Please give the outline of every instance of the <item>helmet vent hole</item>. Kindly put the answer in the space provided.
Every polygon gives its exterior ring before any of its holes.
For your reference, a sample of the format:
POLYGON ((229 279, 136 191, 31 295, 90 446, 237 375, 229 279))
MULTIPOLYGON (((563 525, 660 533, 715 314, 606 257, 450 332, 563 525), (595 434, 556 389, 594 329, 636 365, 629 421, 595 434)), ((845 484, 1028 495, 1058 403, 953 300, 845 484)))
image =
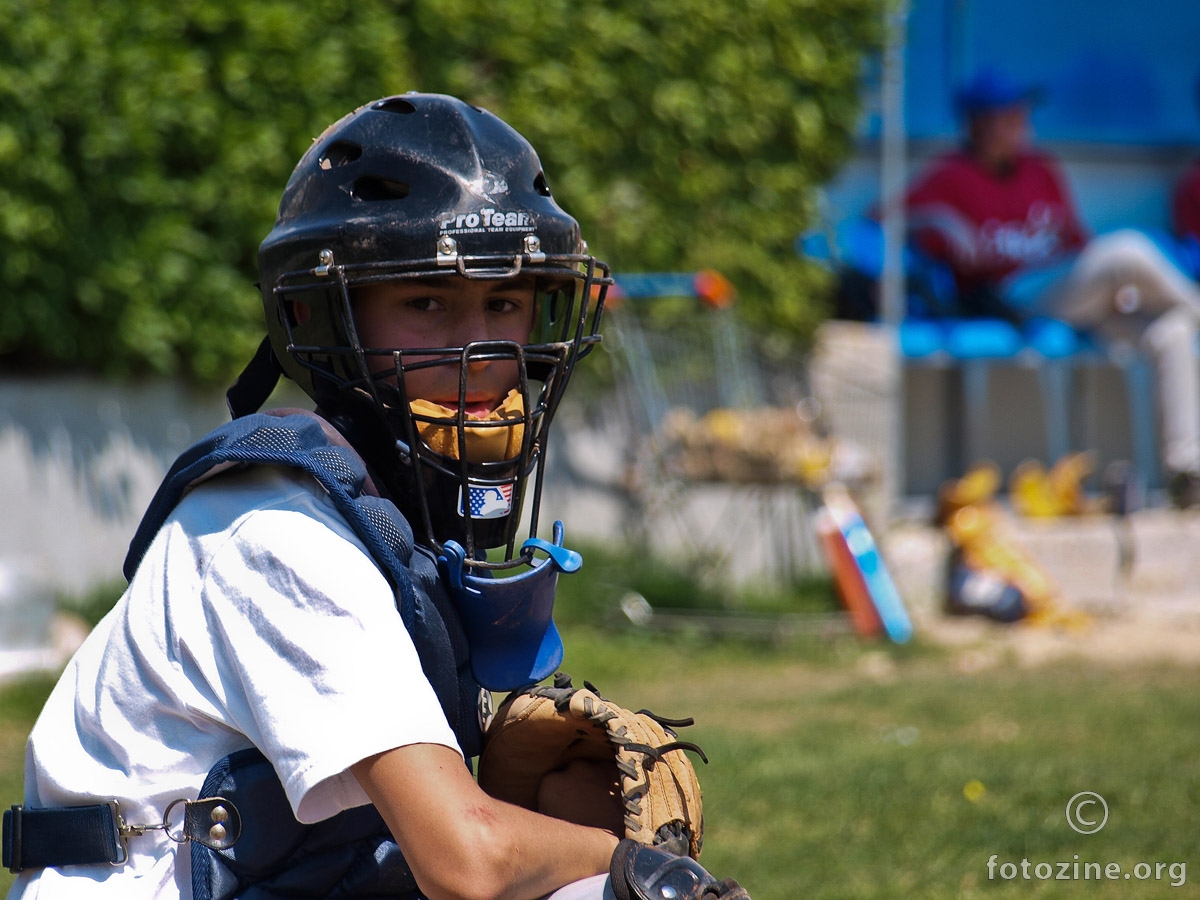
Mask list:
POLYGON ((329 170, 353 162, 361 157, 363 151, 359 145, 350 142, 338 141, 331 145, 319 158, 319 165, 322 170, 329 170))
POLYGON ((394 97, 381 101, 375 105, 374 109, 381 111, 402 114, 411 114, 417 111, 415 106, 408 101, 398 97, 394 97))
POLYGON ((534 180, 534 188, 537 193, 543 196, 551 196, 551 192, 543 171, 539 171, 534 180))
POLYGON ((364 176, 356 179, 351 190, 351 194, 355 199, 366 202, 397 200, 406 198, 409 194, 409 186, 405 183, 377 176, 364 176))

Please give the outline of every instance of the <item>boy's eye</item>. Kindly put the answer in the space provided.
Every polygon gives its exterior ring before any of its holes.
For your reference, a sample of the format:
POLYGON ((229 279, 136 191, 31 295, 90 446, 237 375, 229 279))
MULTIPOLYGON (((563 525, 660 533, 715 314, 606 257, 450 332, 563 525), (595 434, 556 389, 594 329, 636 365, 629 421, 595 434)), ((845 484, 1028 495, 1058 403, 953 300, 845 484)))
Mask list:
POLYGON ((435 311, 443 308, 443 305, 436 298, 427 296, 412 298, 406 301, 405 305, 410 308, 419 311, 435 311))
POLYGON ((511 312, 520 310, 524 304, 523 299, 497 297, 489 300, 488 305, 489 310, 496 312, 511 312))

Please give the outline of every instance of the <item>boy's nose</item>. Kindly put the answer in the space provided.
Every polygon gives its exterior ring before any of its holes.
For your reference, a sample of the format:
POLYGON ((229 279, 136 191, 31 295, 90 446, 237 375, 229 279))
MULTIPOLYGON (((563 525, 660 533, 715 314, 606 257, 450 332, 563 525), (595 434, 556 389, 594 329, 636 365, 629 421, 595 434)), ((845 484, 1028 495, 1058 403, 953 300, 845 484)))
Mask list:
POLYGON ((471 343, 490 340, 490 335, 486 317, 479 311, 472 310, 461 316, 454 331, 454 346, 465 346, 471 343))

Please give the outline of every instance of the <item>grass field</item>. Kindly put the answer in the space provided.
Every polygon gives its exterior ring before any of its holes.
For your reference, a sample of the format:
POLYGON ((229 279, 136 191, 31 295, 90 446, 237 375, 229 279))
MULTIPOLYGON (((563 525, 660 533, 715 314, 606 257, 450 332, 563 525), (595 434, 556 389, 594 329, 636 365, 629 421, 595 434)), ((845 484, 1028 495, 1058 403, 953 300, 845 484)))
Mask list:
MULTIPOLYGON (((579 684, 586 677, 614 700, 671 716, 695 715, 698 723, 683 735, 702 744, 712 764, 698 767, 705 792, 707 828, 703 862, 717 875, 737 877, 756 900, 1014 897, 1117 898, 1188 895, 1196 857, 1194 834, 1200 801, 1200 756, 1196 750, 1200 703, 1193 670, 1185 668, 1110 668, 1081 662, 1031 670, 1002 666, 966 674, 945 651, 917 646, 900 649, 840 638, 783 645, 611 631, 578 623, 565 629, 568 670, 579 684), (1106 827, 1090 837, 1071 830, 1063 813, 1069 799, 1083 790, 1103 796, 1110 812, 1106 827), (1110 862, 1122 866, 1116 878, 1096 878, 1110 862), (997 855, 989 880, 988 859, 997 855)), ((22 742, 49 684, 41 680, 0 690, 0 800, 5 806, 20 796, 22 742)), ((10 876, 0 869, 0 895, 10 876)))
POLYGON ((1195 726, 1200 708, 1192 669, 1114 669, 1068 664, 1033 671, 1004 667, 965 675, 941 651, 866 651, 851 639, 815 647, 713 646, 694 641, 672 646, 629 635, 610 643, 570 635, 567 670, 596 682, 609 696, 671 715, 697 716, 688 736, 703 745, 712 762, 701 770, 708 824, 704 863, 714 872, 739 878, 756 900, 793 900, 797 898, 1144 897, 1171 892, 1188 870, 1153 864, 1191 863, 1200 789, 1195 726), (1081 791, 1094 791, 1106 799, 1111 816, 1102 831, 1088 837, 1071 830, 1064 814, 1069 798, 1081 791), (1039 879, 1036 865, 1080 862, 1081 880, 1039 879), (1122 865, 1117 878, 1098 880, 1085 862, 1122 865), (1022 877, 1021 860, 1028 859, 1030 879, 1022 877), (988 859, 998 856, 989 880, 988 859))
MULTIPOLYGON (((13 804, 21 802, 23 794, 23 774, 24 746, 27 735, 54 682, 48 677, 35 677, 4 685, 0 690, 0 808, 7 809, 13 804)), ((0 896, 6 894, 13 877, 6 868, 0 867, 0 896)))

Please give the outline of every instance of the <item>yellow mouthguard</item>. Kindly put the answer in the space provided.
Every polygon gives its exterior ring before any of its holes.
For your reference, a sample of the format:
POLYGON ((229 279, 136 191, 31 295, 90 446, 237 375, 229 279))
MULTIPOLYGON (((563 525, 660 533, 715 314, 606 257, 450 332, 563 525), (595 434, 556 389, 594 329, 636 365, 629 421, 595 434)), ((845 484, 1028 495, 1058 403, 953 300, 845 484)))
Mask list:
MULTIPOLYGON (((519 455, 524 435, 524 399, 519 390, 514 388, 509 393, 501 405, 483 417, 467 414, 468 421, 489 422, 516 420, 515 424, 509 426, 465 427, 466 460, 471 463, 493 462, 515 458, 519 455)), ((453 459, 459 459, 459 445, 455 423, 457 411, 430 401, 419 399, 411 402, 410 407, 416 417, 416 427, 421 438, 434 452, 453 459), (427 417, 450 421, 446 423, 427 421, 427 417)))

